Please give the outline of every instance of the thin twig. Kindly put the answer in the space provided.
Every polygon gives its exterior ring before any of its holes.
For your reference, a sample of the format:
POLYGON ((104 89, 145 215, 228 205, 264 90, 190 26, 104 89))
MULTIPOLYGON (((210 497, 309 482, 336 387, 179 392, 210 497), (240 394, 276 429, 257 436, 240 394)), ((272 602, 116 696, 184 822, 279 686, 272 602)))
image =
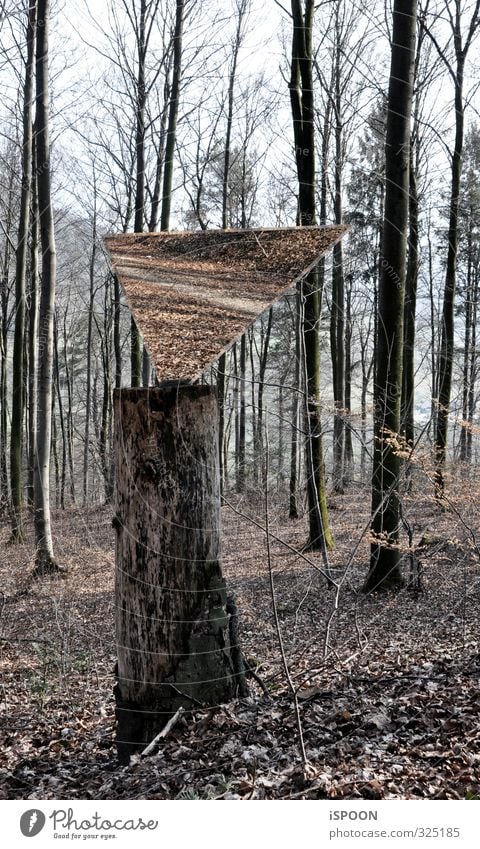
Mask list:
MULTIPOLYGON (((296 548, 269 530, 268 533, 270 538, 283 545, 289 551, 303 560, 314 569, 320 573, 324 578, 328 580, 328 576, 323 569, 302 551, 296 548)), ((222 497, 222 502, 237 515, 245 519, 252 524, 257 527, 265 533, 267 533, 266 527, 247 514, 244 513, 236 507, 223 496, 222 497)), ((336 587, 336 583, 333 579, 333 583, 336 587)))
POLYGON ((164 727, 147 746, 141 753, 141 757, 146 757, 152 752, 156 745, 161 739, 165 738, 176 723, 184 711, 184 708, 181 706, 166 724, 164 727))
POLYGON ((278 641, 281 657, 286 679, 293 698, 302 760, 305 766, 308 762, 303 736, 303 732, 297 695, 297 691, 291 677, 285 652, 278 613, 276 600, 270 544, 269 521, 268 483, 269 465, 269 448, 268 425, 268 415, 266 412, 265 419, 265 525, 267 559, 273 612, 278 641))

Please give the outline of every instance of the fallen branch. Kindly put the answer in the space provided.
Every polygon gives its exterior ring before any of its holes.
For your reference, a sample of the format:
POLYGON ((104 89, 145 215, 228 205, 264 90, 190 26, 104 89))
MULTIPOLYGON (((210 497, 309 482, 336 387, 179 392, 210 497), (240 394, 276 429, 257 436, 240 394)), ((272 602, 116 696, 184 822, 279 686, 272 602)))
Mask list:
POLYGON ((170 731, 174 726, 184 711, 184 709, 181 705, 176 712, 170 719, 163 728, 147 746, 141 753, 141 757, 145 757, 149 755, 153 750, 158 742, 162 739, 166 737, 170 731))

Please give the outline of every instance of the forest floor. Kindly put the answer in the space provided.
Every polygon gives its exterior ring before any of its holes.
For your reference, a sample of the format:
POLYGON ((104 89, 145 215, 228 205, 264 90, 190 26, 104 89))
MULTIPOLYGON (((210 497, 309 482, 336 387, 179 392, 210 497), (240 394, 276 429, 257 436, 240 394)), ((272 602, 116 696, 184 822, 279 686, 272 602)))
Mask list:
MULTIPOLYGON (((319 555, 300 556, 273 539, 271 560, 278 616, 291 680, 295 688, 308 766, 302 763, 294 701, 285 676, 273 612, 264 531, 224 506, 224 572, 239 607, 243 651, 266 689, 252 679, 249 697, 222 706, 186 712, 150 757, 135 755, 127 767, 116 762, 113 694, 115 654, 113 589, 114 557, 111 508, 69 509, 55 513, 56 556, 68 570, 65 576, 32 580, 33 540, 30 528, 26 545, 8 546, 8 527, 0 528, 1 572, 0 616, 1 712, 0 799, 261 799, 265 798, 464 799, 480 797, 480 652, 479 643, 480 561, 475 536, 478 525, 476 486, 458 476, 450 509, 442 513, 425 494, 405 497, 405 515, 414 518, 414 544, 424 535, 426 544, 421 552, 423 591, 366 596, 360 591, 368 562, 368 494, 353 486, 331 503, 331 517, 337 545, 330 562, 341 587, 337 598, 318 571, 319 555)), ((270 512, 271 533, 299 549, 306 538, 305 519, 289 523, 283 505, 273 503, 270 512)), ((231 496, 234 509, 252 514, 252 499, 231 496)), ((263 523, 261 503, 255 511, 256 522, 263 523)))

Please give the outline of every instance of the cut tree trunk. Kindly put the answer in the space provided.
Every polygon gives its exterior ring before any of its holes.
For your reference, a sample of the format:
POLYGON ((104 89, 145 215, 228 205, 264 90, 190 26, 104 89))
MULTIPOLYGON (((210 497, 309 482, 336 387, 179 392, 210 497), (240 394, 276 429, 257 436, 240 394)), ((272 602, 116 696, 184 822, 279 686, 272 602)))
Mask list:
POLYGON ((180 706, 189 709, 198 704, 216 704, 233 698, 237 686, 230 651, 226 591, 220 563, 220 487, 218 437, 218 407, 214 387, 166 382, 157 388, 115 391, 115 446, 117 485, 117 511, 114 523, 117 533, 116 558, 116 634, 118 653, 116 700, 118 754, 122 761, 127 761, 131 752, 149 743, 180 706))

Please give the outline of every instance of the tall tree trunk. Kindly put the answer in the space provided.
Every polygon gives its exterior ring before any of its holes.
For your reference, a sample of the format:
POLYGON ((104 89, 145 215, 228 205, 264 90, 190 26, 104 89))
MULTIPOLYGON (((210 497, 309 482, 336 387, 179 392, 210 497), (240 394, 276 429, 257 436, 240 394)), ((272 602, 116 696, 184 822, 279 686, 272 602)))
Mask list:
POLYGON ((431 234, 431 220, 429 219, 427 231, 428 251, 428 280, 430 323, 430 354, 431 366, 430 370, 431 374, 431 408, 430 419, 433 435, 436 431, 437 403, 438 378, 437 371, 438 361, 436 339, 437 335, 436 330, 435 303, 434 284, 435 280, 433 262, 433 248, 431 234))
POLYGON ((436 496, 440 501, 443 497, 445 483, 444 479, 448 434, 448 424, 452 382, 454 347, 454 315, 458 244, 458 215, 459 211, 464 122, 463 84, 464 64, 463 56, 459 56, 457 63, 457 73, 455 81, 455 120, 456 126, 455 143, 451 167, 451 187, 449 217, 447 260, 438 362, 438 406, 436 420, 435 447, 435 484, 436 496))
POLYGON ((113 339, 115 362, 115 388, 121 388, 122 382, 122 361, 121 338, 120 326, 121 312, 121 290, 119 281, 117 275, 113 274, 113 339))
POLYGON ((100 460, 103 477, 106 503, 111 503, 113 496, 113 487, 114 473, 112 463, 111 450, 112 396, 110 371, 111 361, 111 325, 108 306, 110 298, 109 288, 106 284, 104 295, 104 312, 103 333, 101 346, 102 354, 103 387, 102 406, 98 436, 100 460))
MULTIPOLYGON (((455 53, 455 68, 450 62, 445 52, 440 49, 439 53, 449 72, 454 86, 455 126, 455 135, 454 148, 451 161, 451 185, 449 209, 448 244, 438 367, 438 408, 436 420, 435 445, 435 489, 437 498, 442 501, 445 485, 444 476, 448 436, 448 423, 452 381, 454 346, 454 319, 458 242, 458 220, 460 199, 465 105, 463 93, 465 64, 469 49, 480 26, 480 0, 476 0, 472 11, 466 39, 462 38, 462 0, 454 0, 454 8, 449 16, 455 53)), ((438 51, 438 43, 434 41, 438 51)))
MULTIPOLYGON (((320 412, 320 348, 318 327, 320 318, 320 296, 317 274, 314 270, 303 280, 301 286, 302 312, 302 334, 306 397, 305 406, 307 471, 307 486, 309 513, 309 547, 321 550, 325 559, 327 549, 333 547, 333 540, 330 532, 326 499, 320 412)), ((301 0, 291 0, 293 27, 290 90, 298 184, 298 220, 300 225, 315 225, 315 152, 314 107, 312 71, 312 31, 314 12, 314 0, 305 0, 305 12, 301 0)))
MULTIPOLYGON (((334 402, 335 407, 333 437, 333 485, 336 492, 343 492, 345 424, 344 414, 345 404, 345 306, 343 248, 340 240, 333 248, 331 331, 331 345, 333 376, 334 402)), ((343 224, 342 196, 343 140, 340 55, 341 51, 341 39, 337 13, 335 22, 336 30, 334 96, 335 134, 335 166, 334 215, 336 224, 343 224)))
POLYGON ((221 494, 223 495, 225 484, 224 452, 223 447, 224 442, 225 420, 225 397, 226 375, 226 355, 224 352, 220 357, 218 362, 217 377, 217 393, 219 408, 219 451, 220 473, 220 480, 221 494))
POLYGON ((237 0, 237 23, 232 48, 231 64, 229 74, 227 105, 227 119, 225 135, 225 142, 223 168, 222 183, 222 229, 227 229, 229 225, 229 180, 231 145, 231 138, 234 108, 234 89, 238 59, 240 49, 243 37, 243 26, 249 3, 249 0, 237 0))
POLYGON ((471 340, 473 328, 472 319, 473 306, 472 267, 472 235, 470 226, 467 235, 467 276, 465 296, 464 350, 463 355, 462 384, 462 420, 460 434, 460 460, 464 463, 467 459, 467 442, 469 406, 470 372, 471 346, 471 340))
MULTIPOLYGON (((137 38, 138 64, 136 86, 136 134, 135 139, 136 161, 136 180, 134 226, 135 232, 143 232, 145 213, 145 113, 146 99, 145 76, 146 44, 145 22, 146 16, 147 0, 140 0, 140 17, 137 38)), ((142 383, 142 341, 140 333, 132 315, 131 320, 131 387, 139 387, 142 383)))
MULTIPOLYGON (((231 134, 233 121, 234 99, 234 88, 239 51, 241 47, 243 22, 249 0, 239 0, 237 24, 232 54, 232 62, 229 74, 227 116, 222 181, 222 229, 226 229, 229 225, 228 216, 228 210, 230 155, 231 134)), ((219 434, 221 489, 223 494, 224 482, 224 472, 223 451, 225 420, 225 381, 226 355, 222 354, 219 360, 217 384, 217 393, 219 401, 219 434)), ((241 484, 237 475, 237 492, 241 484)))
MULTIPOLYGON (((419 119, 421 90, 419 87, 416 92, 410 142, 409 175, 409 222, 408 255, 405 287, 402 389, 401 412, 401 429, 409 446, 413 446, 415 439, 414 404, 415 380, 415 348, 417 291, 420 261, 419 242, 419 206, 418 181, 420 146, 420 124, 419 119)), ((414 72, 414 78, 417 80, 425 35, 425 31, 421 28, 418 36, 414 72)), ((411 464, 407 464, 406 472, 411 486, 411 464)))
POLYGON ((163 192, 161 214, 161 231, 169 230, 170 222, 171 202, 173 182, 174 158, 181 78, 182 74, 182 49, 185 0, 176 0, 176 13, 173 43, 173 70, 165 153, 163 192))
POLYGON ((301 341, 300 336, 301 332, 300 315, 301 317, 300 298, 300 294, 297 290, 295 298, 295 368, 294 385, 292 395, 291 430, 290 480, 289 485, 289 519, 297 519, 299 515, 298 502, 298 485, 299 469, 298 454, 300 423, 299 415, 300 413, 299 394, 301 390, 301 370, 300 366, 301 354, 301 341))
POLYGON ((237 492, 244 492, 245 488, 246 456, 246 335, 243 334, 240 341, 239 385, 239 420, 238 443, 237 449, 238 453, 238 467, 237 492))
POLYGON ((143 232, 145 213, 145 117, 146 97, 145 74, 146 46, 146 38, 145 25, 147 0, 140 0, 140 14, 137 38, 138 66, 137 70, 135 111, 136 111, 135 147, 136 155, 136 180, 134 227, 135 232, 143 232))
POLYGON ((474 278, 472 292, 471 338, 470 343, 470 357, 469 380, 468 403, 468 420, 469 426, 467 431, 466 448, 466 460, 471 463, 472 457, 472 447, 473 425, 476 408, 476 398, 477 362, 476 339, 477 332, 476 330, 478 311, 479 279, 478 259, 477 264, 473 274, 474 278))
POLYGON ((238 360, 238 343, 234 343, 232 350, 231 362, 233 363, 233 398, 234 420, 234 453, 235 483, 236 491, 239 492, 241 487, 240 476, 240 461, 239 463, 240 453, 239 449, 240 441, 240 425, 239 427, 240 417, 239 413, 240 407, 240 386, 238 360))
POLYGON ((34 472, 37 436, 37 404, 38 382, 38 326, 39 292, 40 285, 39 276, 39 219, 37 193, 36 164, 36 146, 34 142, 32 154, 33 167, 32 182, 31 249, 30 274, 29 311, 28 359, 28 444, 29 448, 27 480, 27 500, 30 507, 34 507, 34 472))
MULTIPOLYGON (((55 317, 54 326, 54 387, 56 391, 58 406, 58 416, 60 425, 62 457, 60 480, 60 494, 58 499, 58 486, 57 489, 57 503, 63 510, 65 507, 65 493, 66 477, 67 455, 67 442, 63 401, 61 389, 60 370, 58 344, 58 321, 55 317)), ((56 436, 53 443, 57 444, 56 436)))
POLYGON ((345 414, 346 418, 344 423, 345 429, 344 458, 344 482, 348 482, 351 478, 353 472, 354 458, 352 439, 351 412, 352 374, 353 367, 352 362, 352 310, 351 306, 352 296, 352 281, 350 275, 346 281, 345 316, 345 414))
POLYGON ((86 387, 83 462, 83 505, 86 506, 88 502, 89 490, 90 446, 90 430, 92 407, 92 357, 94 301, 95 295, 95 273, 97 242, 97 192, 96 173, 94 167, 93 180, 93 206, 92 235, 89 268, 89 290, 86 357, 86 387))
POLYGON ((170 53, 170 58, 167 65, 165 76, 163 99, 163 106, 160 124, 160 133, 156 158, 155 182, 152 194, 151 209, 148 228, 150 232, 156 231, 158 224, 158 218, 160 210, 160 196, 165 159, 165 152, 170 94, 171 50, 170 53))
POLYGON ((50 459, 52 416, 53 348, 56 272, 56 254, 53 212, 51 198, 51 178, 49 130, 48 32, 50 8, 49 0, 38 0, 36 58, 36 134, 38 169, 38 194, 42 255, 42 279, 39 318, 39 355, 37 452, 35 474, 35 527, 37 546, 36 569, 39 574, 59 569, 54 559, 50 507, 50 459))
POLYGON ((70 360, 68 346, 68 335, 67 318, 68 310, 66 309, 64 313, 63 322, 63 348, 65 375, 65 385, 67 394, 66 401, 67 406, 65 420, 66 429, 67 451, 70 485, 70 496, 72 505, 76 503, 76 480, 74 464, 74 432, 73 409, 73 385, 74 377, 73 372, 74 368, 73 357, 71 363, 70 360))
POLYGON ((263 319, 262 322, 262 342, 260 350, 260 358, 258 379, 257 402, 257 411, 254 442, 255 452, 255 463, 256 469, 260 467, 263 475, 265 470, 265 464, 263 461, 264 445, 263 434, 263 424, 265 381, 270 341, 273 322, 273 309, 270 308, 267 322, 266 331, 263 330, 263 319))
POLYGON ((9 287, 8 272, 12 247, 10 243, 9 227, 7 231, 8 236, 5 240, 2 280, 1 300, 0 357, 0 479, 0 513, 3 514, 10 504, 9 491, 9 481, 7 457, 8 422, 7 411, 8 407, 7 394, 8 384, 7 373, 8 351, 8 335, 9 323, 8 319, 9 305, 9 287))
POLYGON ((402 385, 401 422, 401 429, 409 446, 413 446, 415 438, 414 419, 415 360, 415 330, 417 287, 419 268, 419 235, 418 212, 417 170, 413 159, 415 154, 413 143, 411 141, 410 153, 409 218, 408 258, 406 274, 404 310, 404 328, 402 385))
POLYGON ((28 21, 26 30, 27 50, 23 96, 23 127, 22 176, 17 248, 16 253, 15 302, 15 324, 12 378, 12 407, 10 453, 11 476, 12 528, 12 542, 21 542, 24 538, 22 519, 23 497, 23 481, 22 464, 23 442, 24 388, 24 357, 28 237, 30 222, 31 187, 32 175, 32 111, 35 53, 36 2, 31 2, 28 9, 28 21))
POLYGON ((386 183, 376 346, 376 383, 374 387, 374 458, 372 480, 372 535, 370 568, 365 584, 366 591, 399 587, 402 582, 399 545, 400 513, 399 479, 401 466, 399 453, 395 449, 395 436, 399 434, 400 426, 403 346, 403 319, 408 217, 409 179, 410 122, 414 74, 417 0, 394 0, 391 60, 387 118, 386 153, 386 183))

